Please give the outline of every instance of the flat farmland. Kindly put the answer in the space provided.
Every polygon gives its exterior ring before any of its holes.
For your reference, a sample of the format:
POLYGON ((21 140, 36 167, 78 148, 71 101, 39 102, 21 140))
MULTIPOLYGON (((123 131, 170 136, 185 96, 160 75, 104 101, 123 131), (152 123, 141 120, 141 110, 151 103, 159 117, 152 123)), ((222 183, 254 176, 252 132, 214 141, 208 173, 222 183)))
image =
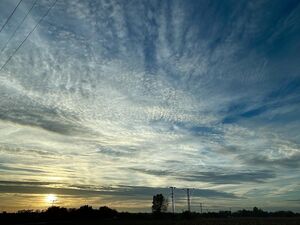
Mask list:
MULTIPOLYGON (((22 223, 11 223, 13 224, 24 225, 157 225, 216 225, 300 225, 300 218, 198 218, 200 219, 180 220, 175 220, 167 219, 157 220, 153 219, 149 220, 144 220, 124 219, 126 220, 115 219, 91 221, 84 220, 76 221, 47 221, 31 223, 30 222, 22 223)), ((11 224, 10 222, 4 224, 11 224)))

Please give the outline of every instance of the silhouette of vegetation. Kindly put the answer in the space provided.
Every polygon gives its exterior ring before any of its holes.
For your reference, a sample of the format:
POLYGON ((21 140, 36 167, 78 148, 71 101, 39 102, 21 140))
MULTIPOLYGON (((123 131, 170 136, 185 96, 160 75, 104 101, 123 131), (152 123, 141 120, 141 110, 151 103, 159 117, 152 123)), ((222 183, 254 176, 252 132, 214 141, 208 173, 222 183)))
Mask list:
POLYGON ((152 207, 152 212, 157 214, 158 213, 166 212, 168 207, 168 202, 166 198, 161 194, 156 194, 158 195, 153 196, 152 207))
POLYGON ((246 225, 280 225, 284 224, 295 225, 299 225, 300 218, 300 214, 289 211, 267 212, 255 207, 251 210, 240 210, 235 212, 227 211, 200 213, 194 212, 170 213, 166 212, 167 204, 165 198, 161 195, 155 195, 153 199, 155 212, 160 212, 158 213, 137 213, 119 212, 106 206, 95 209, 87 205, 82 206, 78 209, 73 208, 69 209, 63 207, 53 206, 44 211, 22 210, 15 213, 10 213, 6 212, 0 213, 0 224, 48 224, 52 225, 67 224, 105 224, 119 224, 121 223, 134 225, 135 224, 168 224, 174 224, 174 220, 178 224, 185 224, 220 225, 224 224, 229 225, 235 224, 246 225))

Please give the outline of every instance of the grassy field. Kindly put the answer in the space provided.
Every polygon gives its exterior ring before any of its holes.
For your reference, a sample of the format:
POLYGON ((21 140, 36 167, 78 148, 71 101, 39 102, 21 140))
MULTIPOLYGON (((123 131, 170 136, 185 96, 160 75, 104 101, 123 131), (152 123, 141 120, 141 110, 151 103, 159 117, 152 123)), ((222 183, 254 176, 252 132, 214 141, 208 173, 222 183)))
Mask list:
MULTIPOLYGON (((29 223, 25 224, 27 225, 157 225, 215 225, 300 225, 300 218, 228 218, 216 219, 218 218, 213 219, 203 218, 204 219, 180 220, 122 220, 124 221, 118 220, 113 220, 91 221, 73 221, 51 222, 29 223)), ((18 225, 25 225, 21 223, 18 225)))

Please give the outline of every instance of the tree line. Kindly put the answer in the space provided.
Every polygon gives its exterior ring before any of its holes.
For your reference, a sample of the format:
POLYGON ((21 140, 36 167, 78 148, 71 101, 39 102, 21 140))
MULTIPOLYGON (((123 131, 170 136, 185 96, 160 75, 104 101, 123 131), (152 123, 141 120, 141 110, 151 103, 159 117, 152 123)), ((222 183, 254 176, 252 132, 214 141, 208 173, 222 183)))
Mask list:
POLYGON ((295 213, 291 211, 287 211, 267 212, 254 206, 253 210, 240 210, 233 212, 229 211, 209 212, 202 213, 185 211, 180 213, 174 213, 167 212, 168 204, 168 200, 161 194, 153 196, 152 207, 152 213, 137 213, 119 212, 106 206, 95 209, 88 205, 81 206, 80 208, 67 208, 56 206, 49 207, 47 210, 40 211, 40 210, 35 211, 31 210, 22 210, 15 213, 10 213, 4 212, 0 213, 0 221, 10 223, 12 224, 20 222, 24 223, 25 222, 54 221, 72 221, 101 220, 122 220, 126 219, 133 220, 148 220, 160 218, 161 219, 181 219, 204 218, 216 218, 239 217, 300 217, 300 213, 295 213))

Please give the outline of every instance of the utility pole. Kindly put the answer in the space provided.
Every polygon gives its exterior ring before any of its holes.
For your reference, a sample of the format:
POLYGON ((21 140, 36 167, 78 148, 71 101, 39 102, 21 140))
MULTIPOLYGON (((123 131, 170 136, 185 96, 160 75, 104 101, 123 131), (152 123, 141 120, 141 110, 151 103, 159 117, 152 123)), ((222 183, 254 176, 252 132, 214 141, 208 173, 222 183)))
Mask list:
POLYGON ((200 204, 200 212, 202 215, 203 211, 203 206, 201 202, 200 204))
POLYGON ((185 189, 187 190, 187 198, 188 210, 190 213, 191 209, 190 198, 190 189, 189 188, 185 189))
POLYGON ((171 188, 171 192, 172 204, 172 212, 174 215, 175 211, 175 197, 174 193, 175 187, 169 187, 171 188))

